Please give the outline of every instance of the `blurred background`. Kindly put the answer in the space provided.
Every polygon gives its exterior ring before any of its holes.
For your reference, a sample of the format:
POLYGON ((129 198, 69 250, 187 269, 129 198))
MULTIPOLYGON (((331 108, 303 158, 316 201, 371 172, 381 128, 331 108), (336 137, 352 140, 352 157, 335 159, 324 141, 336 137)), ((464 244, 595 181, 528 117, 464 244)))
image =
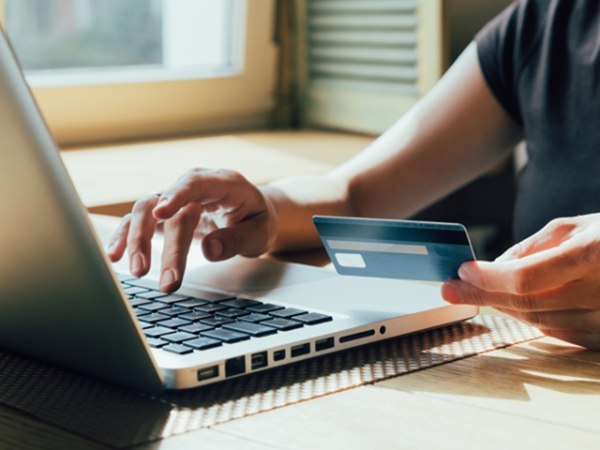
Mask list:
MULTIPOLYGON (((59 145, 65 149, 109 143, 259 131, 283 140, 296 138, 279 131, 315 130, 332 134, 312 134, 306 145, 305 157, 315 155, 313 146, 345 156, 329 159, 338 163, 384 131, 428 91, 484 25, 511 2, 507 0, 25 0, 0 0, 0 17, 40 107, 59 145), (352 136, 358 137, 351 151, 342 152, 352 136)), ((510 244, 515 170, 510 158, 480 179, 415 216, 420 219, 463 222, 468 226, 476 243, 478 256, 491 259, 510 244)), ((283 148, 292 145, 281 140, 283 148)))

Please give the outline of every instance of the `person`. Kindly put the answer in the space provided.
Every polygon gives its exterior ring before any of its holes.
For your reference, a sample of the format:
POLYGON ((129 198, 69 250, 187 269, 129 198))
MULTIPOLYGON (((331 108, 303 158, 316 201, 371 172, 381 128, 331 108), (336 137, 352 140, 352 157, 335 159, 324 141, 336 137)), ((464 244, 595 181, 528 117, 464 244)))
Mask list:
POLYGON ((321 245, 310 218, 315 214, 404 219, 490 169, 525 139, 530 160, 519 176, 515 215, 515 234, 519 242, 493 262, 469 262, 460 267, 459 279, 447 281, 442 287, 442 297, 451 304, 470 304, 493 307, 542 330, 546 334, 595 350, 600 348, 600 214, 600 96, 600 4, 594 0, 518 0, 485 27, 441 79, 408 113, 360 154, 325 175, 295 176, 256 188, 240 174, 224 170, 192 169, 161 195, 150 195, 138 201, 116 230, 107 253, 116 262, 128 249, 132 274, 143 277, 150 267, 150 241, 159 224, 165 231, 160 286, 166 292, 178 289, 185 269, 186 257, 195 235, 202 237, 201 247, 208 261, 220 261, 238 255, 253 257, 268 252, 303 249, 321 245))

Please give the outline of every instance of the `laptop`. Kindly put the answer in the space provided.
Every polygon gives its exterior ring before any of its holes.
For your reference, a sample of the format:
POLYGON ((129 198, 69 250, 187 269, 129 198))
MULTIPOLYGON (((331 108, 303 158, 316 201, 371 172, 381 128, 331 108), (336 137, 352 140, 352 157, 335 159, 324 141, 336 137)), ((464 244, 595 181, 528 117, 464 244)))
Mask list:
MULTIPOLYGON (((113 267, 108 260, 62 162, 56 146, 30 92, 4 34, 0 32, 0 212, 0 347, 148 392, 192 388, 377 341, 471 318, 479 312, 475 306, 450 306, 441 299, 439 286, 389 279, 346 276, 324 269, 260 259, 235 258, 222 263, 191 262, 181 289, 172 296, 158 292, 158 270, 154 270, 142 280, 129 276, 124 265, 113 267)), ((154 247, 154 261, 160 261, 160 241, 154 247)))

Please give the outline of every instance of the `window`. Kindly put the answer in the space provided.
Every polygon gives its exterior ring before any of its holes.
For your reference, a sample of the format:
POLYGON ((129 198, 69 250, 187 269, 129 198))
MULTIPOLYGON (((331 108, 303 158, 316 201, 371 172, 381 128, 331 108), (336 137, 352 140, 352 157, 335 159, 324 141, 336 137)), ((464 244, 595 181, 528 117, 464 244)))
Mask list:
POLYGON ((35 87, 61 85, 94 84, 189 78, 190 79, 232 75, 242 69, 236 50, 240 41, 235 21, 239 3, 231 0, 5 0, 6 29, 30 84, 35 87))
POLYGON ((30 85, 48 123, 59 143, 68 144, 240 128, 265 126, 273 106, 276 49, 273 42, 274 0, 0 0, 0 15, 30 85))

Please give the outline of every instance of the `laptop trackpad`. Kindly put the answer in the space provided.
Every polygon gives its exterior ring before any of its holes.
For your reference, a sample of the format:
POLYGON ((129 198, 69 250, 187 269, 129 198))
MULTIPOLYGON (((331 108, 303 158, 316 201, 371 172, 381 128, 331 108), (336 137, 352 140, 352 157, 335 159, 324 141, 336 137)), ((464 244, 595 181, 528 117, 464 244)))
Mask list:
POLYGON ((202 285, 225 291, 249 294, 274 290, 279 288, 338 277, 335 271, 298 264, 283 263, 267 259, 262 259, 237 257, 224 262, 203 264, 199 266, 189 268, 184 279, 185 285, 202 285))

